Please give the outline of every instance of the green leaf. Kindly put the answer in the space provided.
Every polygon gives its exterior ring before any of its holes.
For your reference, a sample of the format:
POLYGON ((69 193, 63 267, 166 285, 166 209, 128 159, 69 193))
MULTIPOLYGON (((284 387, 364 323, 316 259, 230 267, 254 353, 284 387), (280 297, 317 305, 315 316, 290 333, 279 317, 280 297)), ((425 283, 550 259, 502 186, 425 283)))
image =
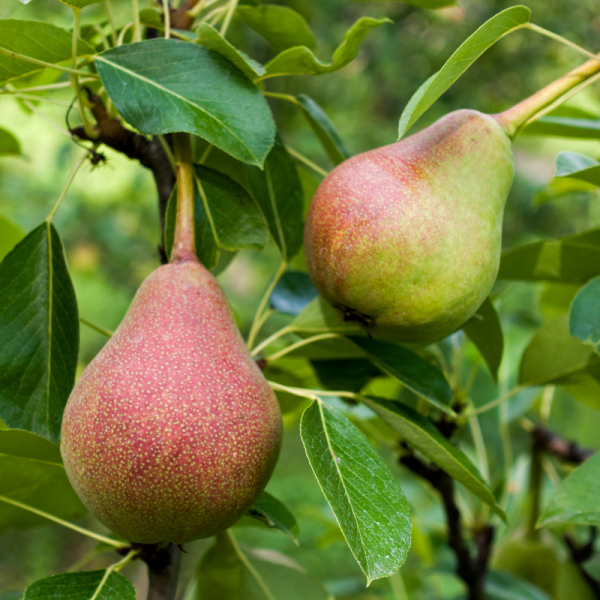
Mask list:
POLYGON ((519 379, 520 385, 543 385, 554 383, 561 385, 577 384, 581 382, 581 377, 600 364, 600 357, 594 352, 593 348, 570 335, 568 323, 569 315, 563 315, 546 323, 538 330, 531 340, 524 353, 521 361, 519 379))
POLYGON ((296 97, 299 109, 320 141, 323 147, 334 164, 339 164, 350 157, 338 134, 329 118, 323 109, 311 98, 305 94, 301 94, 296 97))
POLYGON ((4 128, 0 128, 0 156, 17 156, 21 155, 21 151, 20 144, 17 138, 10 132, 4 128))
POLYGON ((497 504, 493 494, 475 467, 465 455, 441 434, 435 426, 427 419, 406 405, 381 398, 367 396, 360 399, 417 450, 423 454, 444 471, 463 485, 483 502, 490 506, 494 511, 506 521, 506 516, 503 510, 497 504))
POLYGON ((304 46, 314 50, 316 46, 316 40, 306 20, 294 10, 283 6, 269 5, 263 5, 258 7, 246 6, 240 6, 236 7, 236 13, 243 21, 271 44, 278 52, 296 46, 304 46))
POLYGON ((587 156, 572 152, 562 152, 557 156, 556 167, 556 177, 569 177, 584 181, 600 187, 600 163, 597 161, 587 156))
POLYGON ((561 484, 551 497, 542 513, 538 523, 538 527, 543 527, 550 524, 563 523, 575 523, 589 525, 600 525, 600 504, 598 500, 600 496, 600 453, 591 457, 568 476, 561 484))
POLYGON ((271 550, 257 550, 240 546, 230 530, 218 535, 215 544, 206 551, 199 564, 197 573, 198 577, 197 600, 333 600, 319 582, 307 575, 296 562, 281 553, 271 550))
POLYGON ((196 30, 197 36, 197 43, 210 50, 217 52, 226 58, 245 74, 251 81, 253 81, 265 74, 265 69, 262 65, 234 46, 227 40, 213 27, 206 23, 200 23, 196 30))
MULTIPOLYGON (((0 48, 31 58, 54 64, 59 64, 72 59, 72 35, 69 31, 48 23, 38 21, 9 19, 0 19, 0 48)), ((20 59, 0 54, 0 84, 30 74, 43 70, 45 67, 20 59)), ((78 56, 95 54, 95 48, 86 42, 79 40, 77 46, 78 56)))
POLYGON ((45 578, 35 582, 26 589, 23 600, 49 600, 53 599, 84 600, 136 600, 135 589, 129 580, 112 570, 104 582, 103 580, 106 575, 107 570, 96 570, 71 573, 64 573, 45 578))
POLYGON ((283 259, 289 262, 299 251, 303 242, 303 191, 294 161, 290 156, 278 136, 275 143, 266 160, 263 171, 255 167, 246 166, 246 171, 251 193, 260 206, 265 216, 272 236, 282 254, 283 259))
POLYGON ((357 56, 360 46, 371 30, 385 23, 391 22, 388 18, 378 19, 363 17, 356 22, 347 32, 341 45, 335 50, 331 62, 327 64, 320 61, 309 48, 303 46, 290 48, 277 55, 265 66, 266 72, 261 79, 277 76, 306 74, 319 75, 330 73, 338 70, 349 64, 357 56))
POLYGON ((523 132, 524 134, 553 136, 580 139, 600 139, 600 120, 594 119, 577 118, 553 116, 540 117, 541 118, 526 126, 523 132))
POLYGON ((311 363, 319 380, 326 389, 350 391, 357 393, 372 379, 378 376, 382 376, 381 370, 374 365, 371 361, 364 359, 345 359, 341 360, 313 360, 311 363))
POLYGON ((512 574, 504 571, 492 571, 486 575, 485 592, 487 600, 552 600, 550 596, 539 588, 531 583, 512 574))
POLYGON ((249 510, 247 514, 251 517, 265 523, 268 527, 278 529, 297 543, 298 538, 300 531, 296 520, 294 516, 285 505, 265 490, 254 503, 249 510))
POLYGON ((452 391, 442 372, 410 350, 398 345, 365 337, 349 337, 351 341, 364 351, 367 357, 378 367, 387 374, 403 383, 406 387, 435 407, 447 414, 454 415, 454 411, 450 407, 453 396, 452 391))
POLYGON ((399 124, 399 140, 406 133, 419 118, 487 49, 500 39, 512 31, 521 27, 529 21, 531 14, 530 9, 524 6, 514 6, 499 13, 490 19, 472 34, 452 55, 440 70, 429 78, 414 94, 402 113, 399 124))
POLYGON ((597 351, 600 343, 600 278, 596 278, 587 283, 577 294, 571 307, 569 322, 569 328, 571 335, 581 340, 587 344, 591 344, 597 351))
POLYGON ((555 240, 537 242, 505 251, 501 257, 498 279, 507 279, 533 281, 544 281, 577 284, 581 285, 600 274, 600 229, 586 231, 577 235, 555 240))
MULTIPOLYGON (((300 334, 314 334, 330 332, 351 335, 364 334, 364 330, 355 322, 349 321, 347 322, 342 319, 338 311, 320 296, 318 296, 308 304, 306 306, 289 325, 292 330, 300 334)), ((362 355, 361 352, 356 355, 362 355)))
POLYGON ((87 6, 102 2, 102 0, 59 0, 64 4, 68 5, 68 6, 81 9, 87 6))
POLYGON ((262 94, 239 69, 221 55, 194 44, 159 38, 110 49, 95 58, 98 71, 107 92, 122 116, 142 133, 154 135, 180 131, 196 134, 243 162, 261 166, 273 144, 275 126, 272 115, 262 94))
POLYGON ((498 382, 498 371, 502 360, 504 344, 503 333, 499 317, 497 312, 489 298, 487 298, 475 314, 463 327, 464 332, 475 345, 484 359, 495 382, 498 382))
MULTIPOLYGON (((85 514, 86 510, 77 496, 67 478, 58 446, 41 436, 23 430, 5 429, 0 431, 0 495, 28 505, 63 519, 71 520, 85 514)), ((0 500, 0 533, 10 529, 20 529, 49 524, 47 519, 0 500)))
MULTIPOLYGON (((196 250, 199 259, 206 268, 212 269, 218 264, 221 250, 233 251, 245 248, 263 249, 268 240, 268 228, 265 218, 256 202, 239 184, 220 172, 200 165, 195 165, 196 182, 195 199, 195 228, 196 250)), ((165 227, 165 243, 168 257, 170 256, 173 244, 177 206, 176 188, 174 190, 168 204, 165 227)))
POLYGON ((367 578, 368 583, 376 579, 392 575, 404 562, 410 545, 411 531, 410 511, 402 490, 381 457, 366 438, 343 414, 320 401, 315 401, 304 411, 301 422, 301 436, 309 461, 321 488, 334 513, 350 549, 367 578))
POLYGON ((9 427, 26 429, 55 441, 59 439, 63 410, 74 383, 79 345, 79 325, 77 303, 72 283, 67 270, 62 243, 54 226, 45 222, 30 233, 8 254, 0 265, 0 417, 9 427))
POLYGON ((0 215, 0 260, 1 262, 4 258, 25 235, 24 231, 16 224, 7 218, 0 215))
POLYGON ((287 271, 277 283, 269 299, 270 306, 278 311, 286 314, 297 315, 303 311, 308 304, 318 296, 318 292, 309 275, 303 272, 287 271))

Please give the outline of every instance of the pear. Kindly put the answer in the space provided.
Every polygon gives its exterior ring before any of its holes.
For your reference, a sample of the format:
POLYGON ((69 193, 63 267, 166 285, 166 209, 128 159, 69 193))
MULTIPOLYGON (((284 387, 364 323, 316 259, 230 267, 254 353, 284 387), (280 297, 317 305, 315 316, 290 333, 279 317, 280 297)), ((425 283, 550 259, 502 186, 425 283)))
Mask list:
POLYGON ((214 277, 191 254, 184 259, 158 268, 144 281, 118 330, 81 375, 68 401, 63 418, 61 450, 67 475, 82 501, 101 522, 128 541, 149 544, 164 542, 182 543, 215 535, 240 519, 263 490, 274 468, 280 448, 282 421, 276 397, 243 343, 225 296, 214 277))
POLYGON ((420 132, 399 142, 360 154, 340 164, 323 180, 311 203, 304 232, 305 254, 309 274, 322 296, 342 313, 345 319, 359 322, 373 337, 396 342, 422 344, 439 340, 462 326, 477 310, 487 296, 495 280, 499 265, 503 211, 513 178, 513 156, 509 136, 494 117, 472 110, 460 110, 447 115, 420 132))

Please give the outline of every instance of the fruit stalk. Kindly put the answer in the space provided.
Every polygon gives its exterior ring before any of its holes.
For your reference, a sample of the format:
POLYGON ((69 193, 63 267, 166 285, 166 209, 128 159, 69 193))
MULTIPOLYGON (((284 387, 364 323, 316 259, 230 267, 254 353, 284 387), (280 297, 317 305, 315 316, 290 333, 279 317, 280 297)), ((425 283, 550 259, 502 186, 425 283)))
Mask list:
POLYGON ((176 166, 177 196, 177 209, 173 248, 170 263, 179 263, 197 260, 196 256, 194 222, 194 199, 195 193, 193 159, 190 134, 185 133, 174 133, 174 146, 176 166))
POLYGON ((518 130, 545 108, 559 99, 568 92, 600 72, 600 54, 597 59, 591 59, 553 82, 541 90, 506 111, 494 116, 510 137, 514 137, 518 130))

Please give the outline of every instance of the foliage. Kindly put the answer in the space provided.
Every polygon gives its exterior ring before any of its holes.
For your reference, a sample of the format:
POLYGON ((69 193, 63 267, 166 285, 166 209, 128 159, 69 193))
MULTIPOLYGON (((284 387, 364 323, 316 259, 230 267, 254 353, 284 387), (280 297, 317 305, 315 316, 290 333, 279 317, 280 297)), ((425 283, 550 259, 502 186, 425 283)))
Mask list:
MULTIPOLYGON (((0 21, 0 94, 11 111, 0 129, 0 190, 12 201, 0 219, 0 530, 18 541, 31 527, 41 541, 48 517, 69 525, 86 512, 66 478, 58 446, 62 412, 78 371, 91 360, 120 319, 136 286, 158 261, 157 244, 171 255, 177 206, 175 188, 161 193, 161 177, 138 148, 153 143, 169 172, 170 133, 182 131, 194 135, 196 252, 204 265, 220 275, 253 355, 262 360, 285 413, 286 445, 273 482, 240 523, 213 541, 192 543, 186 598, 363 598, 365 577, 377 597, 449 598, 464 594, 442 533, 448 518, 452 551, 462 542, 471 557, 470 536, 480 545, 487 528, 496 527, 499 536, 517 530, 526 520, 525 470, 532 438, 536 444, 530 466, 532 518, 541 527, 559 523, 563 529, 549 529, 566 555, 572 547, 560 538, 581 539, 587 525, 598 525, 595 456, 563 480, 563 462, 574 459, 530 432, 551 428, 597 447, 598 397, 599 217, 585 228, 600 181, 596 151, 582 140, 598 139, 600 104, 588 91, 586 108, 560 109, 528 125, 518 143, 525 152, 552 152, 556 157, 556 178, 544 191, 547 203, 533 211, 524 167, 509 203, 505 229, 506 245, 495 291, 463 329, 429 348, 409 348, 372 339, 319 298, 306 272, 302 249, 303 217, 321 177, 353 153, 394 139, 378 132, 392 106, 405 105, 398 128, 402 137, 431 106, 431 118, 466 99, 492 63, 499 75, 487 74, 472 103, 489 113, 495 110, 492 91, 509 77, 513 35, 527 45, 534 34, 512 33, 530 23, 529 8, 500 3, 428 13, 453 2, 425 0, 382 6, 375 2, 275 3, 210 2, 188 23, 175 5, 168 20, 157 7, 132 15, 130 2, 114 2, 111 19, 104 3, 65 2, 64 12, 36 0, 0 21), (48 166, 17 124, 35 122, 47 110, 60 130, 67 114, 69 145, 47 145, 48 166), (122 153, 150 169, 158 185, 160 221, 145 199, 153 193, 149 175, 119 157, 122 153), (50 193, 43 189, 22 159, 32 153, 31 163, 53 179, 50 193), (409 35, 399 43, 408 57, 400 70, 389 40, 398 31, 409 35), (87 157, 97 170, 75 176, 78 168, 87 157), (430 484, 443 501, 444 516, 432 502, 430 484), (534 454, 543 454, 543 476, 534 454), (118 128, 122 138, 110 137, 110 127, 118 128), (76 164, 68 178, 62 164, 76 164), (346 19, 338 25, 327 11, 346 19)), ((68 565, 32 570, 21 580, 6 580, 28 599, 60 594, 84 598, 134 598, 133 586, 119 571, 136 557, 111 563, 101 555, 67 573, 68 565)), ((489 598, 547 598, 537 586, 504 572, 488 571, 485 588, 489 598)), ((107 549, 125 544, 92 532, 107 549)), ((99 526, 87 514, 86 523, 94 531, 99 526)))

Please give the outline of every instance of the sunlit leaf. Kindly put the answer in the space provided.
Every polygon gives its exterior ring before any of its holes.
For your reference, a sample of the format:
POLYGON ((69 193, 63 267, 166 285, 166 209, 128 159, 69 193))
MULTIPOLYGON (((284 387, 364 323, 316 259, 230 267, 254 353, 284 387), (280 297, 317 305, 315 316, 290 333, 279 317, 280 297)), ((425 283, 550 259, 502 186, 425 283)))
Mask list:
POLYGON ((321 62, 310 49, 304 46, 290 48, 282 52, 272 59, 265 67, 266 72, 261 79, 277 76, 307 74, 318 75, 330 73, 339 70, 351 62, 357 55, 361 44, 371 30, 385 23, 391 22, 388 18, 378 19, 363 17, 356 22, 347 32, 343 43, 336 49, 330 62, 326 63, 321 62))
POLYGON ((300 533, 298 524, 294 516, 285 505, 269 493, 264 491, 254 503, 248 511, 247 515, 264 523, 269 527, 277 529, 281 531, 286 535, 296 542, 300 533))
POLYGON ((45 222, 30 233, 8 254, 0 265, 0 417, 9 427, 26 429, 55 441, 59 439, 63 410, 74 383, 79 343, 79 326, 77 305, 74 290, 67 270, 62 243, 54 226, 45 222))
POLYGON ((366 438, 343 414, 320 401, 314 401, 304 412, 301 422, 301 435, 310 464, 351 550, 368 581, 391 575, 404 563, 410 545, 411 531, 410 511, 402 490, 381 457, 366 438))
POLYGON ((26 590, 23 600, 48 600, 52 599, 85 600, 136 600, 135 589, 129 580, 118 573, 110 572, 105 580, 106 570, 98 570, 58 574, 32 583, 26 590))
POLYGON ((226 58, 237 67, 252 81, 260 77, 265 74, 265 68, 259 63, 234 46, 212 26, 206 23, 200 23, 196 30, 198 43, 206 48, 217 52, 226 58))
POLYGON ((295 164, 278 137, 265 162, 264 170, 248 166, 246 167, 247 177, 252 195, 257 201, 266 217, 272 237, 281 251, 284 260, 289 262, 301 248, 303 239, 303 192, 295 164))
POLYGON ((19 156, 21 152, 20 144, 17 138, 10 132, 4 128, 0 128, 0 156, 19 156))
POLYGON ((306 46, 312 50, 316 49, 316 40, 306 20, 296 11, 288 7, 267 4, 255 7, 251 6, 238 6, 235 13, 248 25, 269 42, 275 49, 280 51, 296 46, 306 46))
POLYGON ((597 500, 600 496, 600 454, 596 454, 590 458, 569 475, 561 484, 550 498, 542 513, 537 526, 541 527, 556 523, 575 523, 589 525, 600 525, 600 504, 597 500))
POLYGON ((452 391, 442 372, 431 364, 413 352, 399 345, 364 337, 350 337, 351 341, 363 350, 368 358, 383 371, 403 383, 406 387, 438 409, 448 414, 455 414, 450 407, 453 395, 452 391))
POLYGON ((487 21, 456 50, 440 70, 429 78, 414 94, 402 113, 399 124, 399 139, 403 136, 427 109, 493 44, 512 31, 521 27, 528 22, 531 15, 530 9, 524 6, 514 6, 499 13, 487 21))
POLYGON ((364 403, 377 413, 383 420, 402 436, 402 438, 452 477, 462 484, 482 501, 487 504, 499 515, 506 520, 506 516, 504 512, 497 504, 493 494, 474 465, 460 450, 444 437, 430 421, 409 407, 398 402, 393 402, 385 399, 368 396, 363 398, 364 403))
MULTIPOLYGON (((10 19, 0 19, 0 47, 13 53, 49 63, 57 64, 72 60, 72 35, 69 31, 48 23, 37 21, 10 19)), ((0 84, 22 76, 41 71, 44 67, 31 62, 0 53, 0 84)), ((95 53, 95 48, 86 42, 80 40, 77 45, 78 56, 82 56, 95 53)))
POLYGON ((498 372, 502 359, 504 344, 503 334, 499 316, 488 297, 474 315, 463 327, 464 332, 475 345, 484 359, 486 363, 494 381, 498 381, 498 372))
POLYGON ((594 159, 584 155, 572 152, 562 152, 557 156, 556 167, 556 177, 568 177, 578 179, 595 185, 600 187, 600 163, 594 159))
POLYGON ((25 233, 19 226, 9 219, 0 215, 0 260, 1 262, 4 258, 24 236, 25 233))
POLYGON ((250 164, 261 165, 272 146, 275 133, 274 121, 264 97, 239 69, 221 55, 194 44, 159 38, 113 48, 95 58, 99 74, 108 94, 123 117, 141 132, 148 134, 161 134, 180 131, 196 134, 240 160, 250 164))

